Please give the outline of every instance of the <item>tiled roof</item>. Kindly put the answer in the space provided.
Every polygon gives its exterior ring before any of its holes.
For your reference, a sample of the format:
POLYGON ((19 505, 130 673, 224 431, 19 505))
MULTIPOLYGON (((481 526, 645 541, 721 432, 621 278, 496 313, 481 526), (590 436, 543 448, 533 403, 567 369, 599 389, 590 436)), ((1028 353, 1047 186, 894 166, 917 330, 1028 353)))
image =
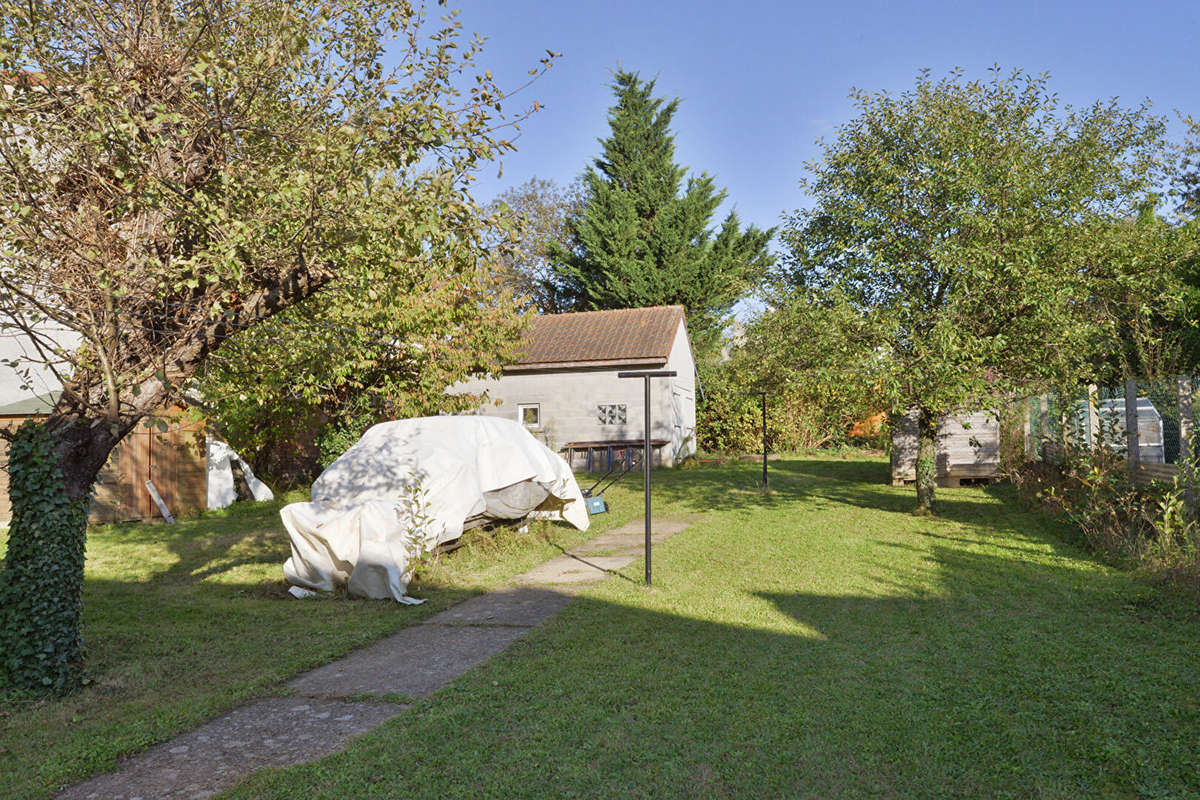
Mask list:
POLYGON ((568 313, 535 317, 525 337, 525 350, 520 358, 509 370, 598 366, 663 364, 667 361, 679 326, 685 317, 682 306, 656 306, 656 307, 568 313))

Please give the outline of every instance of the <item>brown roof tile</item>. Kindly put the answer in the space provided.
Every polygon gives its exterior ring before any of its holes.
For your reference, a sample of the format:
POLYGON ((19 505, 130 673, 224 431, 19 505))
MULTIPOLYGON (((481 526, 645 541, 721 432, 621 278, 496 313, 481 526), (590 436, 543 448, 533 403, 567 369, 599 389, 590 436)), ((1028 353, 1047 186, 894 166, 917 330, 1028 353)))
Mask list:
POLYGON ((535 317, 526 335, 524 353, 509 370, 578 366, 607 366, 621 364, 662 364, 668 359, 679 324, 684 320, 684 309, 679 306, 657 306, 657 307, 580 312, 535 317))

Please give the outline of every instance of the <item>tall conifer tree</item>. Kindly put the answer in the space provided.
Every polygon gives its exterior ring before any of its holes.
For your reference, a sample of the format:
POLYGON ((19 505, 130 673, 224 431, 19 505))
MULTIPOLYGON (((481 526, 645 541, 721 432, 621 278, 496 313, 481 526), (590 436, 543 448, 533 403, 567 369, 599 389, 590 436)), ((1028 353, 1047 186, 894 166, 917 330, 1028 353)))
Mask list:
POLYGON ((580 310, 675 304, 685 306, 698 350, 715 343, 728 311, 765 272, 774 260, 766 247, 775 229, 741 228, 736 213, 729 213, 718 231, 710 227, 711 217, 726 195, 705 172, 685 180, 685 169, 674 162, 674 139, 669 126, 680 101, 654 97, 655 81, 643 82, 636 73, 619 71, 613 85, 618 103, 609 111, 610 137, 601 141, 603 152, 582 176, 585 201, 583 213, 569 220, 571 248, 556 247, 553 254, 564 295, 580 310))

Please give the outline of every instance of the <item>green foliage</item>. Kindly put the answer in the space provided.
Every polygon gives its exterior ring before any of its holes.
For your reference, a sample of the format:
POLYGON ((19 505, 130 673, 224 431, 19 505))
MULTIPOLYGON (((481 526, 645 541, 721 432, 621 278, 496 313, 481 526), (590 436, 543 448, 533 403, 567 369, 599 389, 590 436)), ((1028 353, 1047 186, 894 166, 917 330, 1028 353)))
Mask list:
MULTIPOLYGON (((851 425, 870 415, 869 397, 863 393, 852 399, 852 405, 839 402, 846 395, 841 392, 828 392, 818 373, 793 376, 790 382, 770 386, 767 392, 767 445, 769 452, 794 452, 847 444, 851 438, 848 432, 851 425)), ((765 385, 751 367, 759 364, 745 351, 735 351, 729 362, 701 363, 699 370, 703 393, 697 404, 699 449, 711 453, 760 453, 762 449, 762 410, 758 387, 765 385)), ((853 388, 849 383, 839 388, 853 388)))
POLYGON ((38 315, 82 336, 83 347, 51 356, 81 384, 70 396, 89 411, 124 417, 145 412, 144 405, 179 388, 226 338, 334 283, 353 294, 366 285, 405 289, 480 265, 498 223, 474 202, 468 190, 479 164, 511 149, 500 110, 507 96, 486 73, 468 81, 483 40, 461 38, 454 12, 431 27, 424 6, 405 2, 321 4, 304 0, 232 2, 210 7, 156 0, 136 10, 72 0, 54 6, 0 2, 0 72, 37 71, 36 80, 18 82, 0 98, 0 216, 5 264, 0 324, 30 327, 38 315))
MULTIPOLYGON (((698 376, 702 392, 697 400, 697 446, 700 451, 711 453, 751 453, 760 451, 762 441, 760 408, 756 397, 737 380, 737 376, 724 364, 706 364, 702 362, 698 367, 698 376)), ((768 445, 778 448, 778 443, 768 432, 768 445)))
POLYGON ((1179 201, 1179 209, 1181 213, 1192 219, 1200 218, 1200 121, 1189 115, 1181 120, 1187 125, 1188 135, 1183 145, 1183 156, 1178 173, 1174 176, 1175 180, 1174 188, 1179 201))
POLYGON ((1102 446, 1090 448, 1059 444, 1056 460, 1027 462, 1014 471, 1013 478, 1026 502, 1069 517, 1089 549, 1118 564, 1144 568, 1153 573, 1189 581, 1193 587, 1200 585, 1200 527, 1188 498, 1200 488, 1200 474, 1196 462, 1181 464, 1180 473, 1170 482, 1135 483, 1129 477, 1128 464, 1118 449, 1102 446))
MULTIPOLYGON (((1079 109, 1061 107, 1046 78, 995 70, 987 81, 966 81, 958 71, 936 82, 923 72, 913 88, 898 95, 852 92, 858 115, 839 128, 803 183, 816 203, 790 216, 781 237, 789 250, 779 277, 784 297, 791 291, 814 292, 830 305, 846 304, 857 316, 858 342, 879 359, 867 376, 878 385, 882 408, 894 414, 916 407, 934 419, 963 408, 995 406, 1004 398, 1035 386, 1072 384, 1120 351, 1120 331, 1136 301, 1157 301, 1157 277, 1166 265, 1148 258, 1131 270, 1113 243, 1119 231, 1142 210, 1164 178, 1164 124, 1144 106, 1126 110, 1113 101, 1079 109)), ((933 486, 918 487, 932 497, 933 486)))
POLYGON ((777 451, 793 451, 847 443, 850 427, 878 413, 883 407, 878 382, 878 359, 863 344, 860 318, 845 304, 827 302, 806 293, 794 292, 783 298, 780 304, 759 314, 743 328, 730 348, 728 360, 699 364, 704 396, 698 405, 700 446, 709 451, 757 452, 761 450, 761 410, 756 392, 765 390, 768 394, 768 447, 777 451))
POLYGON ((284 485, 309 482, 317 468, 328 465, 375 423, 391 419, 467 410, 478 403, 474 396, 446 393, 445 388, 472 375, 494 375, 517 348, 525 321, 512 298, 484 269, 439 259, 420 272, 363 282, 347 280, 230 340, 208 363, 199 389, 205 404, 221 424, 221 432, 236 448, 252 457, 265 476, 284 485))
POLYGON ((90 498, 69 499, 48 432, 39 424, 28 420, 16 431, 8 452, 12 512, 11 533, 0 575, 0 688, 39 693, 63 694, 78 688, 82 679, 83 650, 81 624, 85 529, 90 498))
POLYGON ((695 348, 704 352, 716 344, 726 314, 748 289, 757 283, 774 261, 766 246, 775 232, 750 226, 742 230, 736 213, 729 213, 717 232, 708 225, 725 194, 705 172, 684 182, 685 169, 674 162, 674 139, 669 127, 680 101, 654 97, 655 81, 643 82, 636 73, 618 71, 613 87, 618 103, 609 112, 610 136, 602 141, 602 154, 583 175, 584 211, 566 221, 571 237, 569 247, 556 246, 551 249, 563 295, 579 310, 662 305, 684 305, 695 348))
POLYGON ((1189 369, 1200 356, 1200 340, 1195 322, 1200 316, 1200 224, 1173 224, 1157 214, 1149 202, 1140 208, 1135 218, 1122 220, 1107 227, 1092 227, 1091 291, 1090 304, 1098 340, 1107 344, 1092 367, 1090 382, 1113 385, 1133 375, 1145 380, 1171 379, 1189 369))
MULTIPOLYGON (((483 211, 469 193, 477 167, 514 147, 504 136, 506 94, 477 63, 483 37, 462 38, 455 11, 433 22, 423 2, 350 0, 333 4, 308 0, 234 0, 211 4, 164 0, 130 3, 0 1, 0 240, 0 330, 35 340, 30 350, 64 377, 64 390, 47 422, 68 495, 82 504, 112 448, 125 432, 181 395, 215 351, 232 360, 227 384, 243 431, 253 430, 252 417, 309 371, 294 361, 327 362, 311 372, 314 383, 269 409, 275 423, 311 428, 315 411, 366 389, 362 379, 383 381, 388 402, 417 404, 446 388, 443 380, 501 352, 516 315, 500 301, 479 303, 495 230, 504 223, 483 211), (336 346, 281 327, 255 341, 253 327, 323 292, 342 293, 298 310, 291 321, 316 320, 346 340, 336 346), (463 355, 444 371, 426 367, 462 347, 477 347, 488 356, 463 355), (367 348, 366 331, 384 332, 367 348), (481 332, 458 338, 454 326, 481 332)), ((64 542, 80 530, 73 519, 52 517, 64 542)), ((17 528, 44 524, 27 516, 14 523, 14 539, 28 535, 17 528)), ((32 640, 33 647, 55 652, 56 642, 32 640)))
POLYGON ((571 247, 568 222, 581 214, 584 202, 581 183, 577 181, 566 187, 561 187, 552 180, 534 177, 525 183, 502 192, 489 207, 491 211, 511 213, 517 233, 518 245, 511 251, 501 254, 499 266, 504 284, 531 307, 542 313, 551 314, 570 310, 570 298, 562 296, 562 288, 556 280, 551 258, 554 247, 563 252, 571 247))

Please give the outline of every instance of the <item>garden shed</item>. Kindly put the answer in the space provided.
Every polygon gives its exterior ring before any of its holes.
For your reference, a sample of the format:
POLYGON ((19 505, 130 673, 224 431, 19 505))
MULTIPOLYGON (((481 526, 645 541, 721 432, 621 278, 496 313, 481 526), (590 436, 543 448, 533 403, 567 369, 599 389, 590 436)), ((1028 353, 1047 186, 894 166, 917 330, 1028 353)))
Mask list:
MULTIPOLYGON (((193 516, 207 508, 225 507, 235 496, 229 447, 211 436, 206 421, 180 404, 158 412, 148 425, 137 425, 114 449, 98 477, 89 520, 99 523, 161 518, 161 513, 145 483, 151 480, 168 510, 175 517, 193 516)), ((13 431, 27 420, 44 418, 51 412, 62 387, 57 373, 39 363, 39 354, 27 337, 12 333, 0 338, 0 429, 13 431)), ((11 517, 8 489, 7 442, 0 438, 0 524, 7 524, 11 517)), ((249 468, 234 456, 253 495, 264 498, 270 491, 245 474, 249 468)), ((69 331, 53 331, 53 338, 67 349, 79 338, 69 331)))
POLYGON ((610 459, 638 457, 643 437, 643 381, 617 378, 622 370, 674 370, 676 377, 652 380, 652 453, 656 464, 671 465, 695 451, 696 403, 695 363, 681 306, 653 307, 568 313, 535 317, 526 333, 521 356, 496 379, 475 379, 455 385, 449 392, 487 394, 479 413, 517 420, 552 449, 563 454, 575 469, 604 468, 610 459))
MULTIPOLYGON (((940 487, 959 487, 964 482, 988 481, 1000 475, 1000 426, 995 412, 980 411, 946 416, 939 424, 937 434, 937 482, 940 487)), ((918 412, 914 409, 894 421, 892 434, 891 471, 893 485, 902 485, 916 480, 917 440, 917 426, 918 412)))

